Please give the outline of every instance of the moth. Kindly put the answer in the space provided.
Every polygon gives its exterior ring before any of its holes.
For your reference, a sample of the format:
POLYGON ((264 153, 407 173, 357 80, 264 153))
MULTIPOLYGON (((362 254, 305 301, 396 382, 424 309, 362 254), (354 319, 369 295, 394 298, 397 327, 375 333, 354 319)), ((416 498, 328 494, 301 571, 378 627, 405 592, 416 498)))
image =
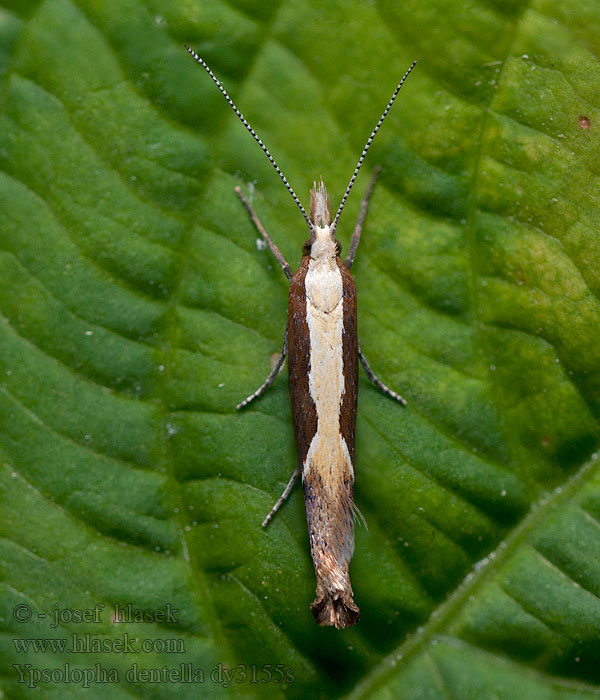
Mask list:
POLYGON ((404 405, 407 401, 380 381, 373 372, 361 350, 357 330, 357 306, 355 285, 350 272, 360 239, 369 200, 379 171, 377 166, 362 203, 346 260, 341 259, 341 245, 335 236, 340 216, 371 144, 406 79, 415 66, 413 62, 398 85, 365 145, 336 213, 333 218, 328 194, 322 179, 311 189, 309 215, 304 209, 297 196, 266 147, 243 116, 206 63, 186 44, 187 51, 206 70, 237 116, 259 145, 278 174, 306 221, 311 237, 303 244, 301 264, 295 274, 264 228, 240 187, 235 188, 256 227, 290 281, 288 321, 280 358, 263 384, 236 407, 241 409, 262 395, 275 379, 287 355, 289 367, 289 384, 298 457, 298 463, 284 491, 261 525, 266 526, 289 495, 301 472, 311 550, 316 576, 316 596, 311 608, 318 624, 344 628, 355 624, 359 618, 359 609, 354 601, 348 570, 354 549, 354 515, 357 510, 353 502, 355 433, 358 387, 358 364, 359 360, 370 380, 385 394, 404 405))

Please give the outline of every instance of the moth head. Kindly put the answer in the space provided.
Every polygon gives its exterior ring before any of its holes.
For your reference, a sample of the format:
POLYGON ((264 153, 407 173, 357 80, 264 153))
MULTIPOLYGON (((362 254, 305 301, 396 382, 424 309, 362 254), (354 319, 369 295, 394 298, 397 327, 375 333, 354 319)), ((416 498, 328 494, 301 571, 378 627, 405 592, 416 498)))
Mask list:
POLYGON ((330 200, 322 178, 319 178, 319 184, 313 183, 313 187, 310 192, 310 219, 314 229, 316 227, 322 228, 330 226, 332 219, 330 200))
POLYGON ((318 184, 314 183, 310 193, 310 210, 311 232, 311 238, 304 243, 303 248, 303 254, 316 257, 317 251, 319 255, 332 254, 339 255, 341 252, 341 245, 335 238, 335 231, 331 225, 332 221, 331 205, 327 191, 321 177, 318 184))
MULTIPOLYGON (((302 255, 303 257, 311 255, 312 245, 312 240, 309 238, 304 241, 302 248, 302 255)), ((336 256, 341 256, 342 246, 340 242, 337 240, 335 241, 336 249, 336 256)))

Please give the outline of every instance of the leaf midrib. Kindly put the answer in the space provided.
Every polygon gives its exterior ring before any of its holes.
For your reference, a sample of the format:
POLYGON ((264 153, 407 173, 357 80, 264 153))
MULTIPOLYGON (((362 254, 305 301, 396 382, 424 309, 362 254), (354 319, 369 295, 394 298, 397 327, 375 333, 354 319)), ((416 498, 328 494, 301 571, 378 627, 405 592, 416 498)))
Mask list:
POLYGON ((355 700, 372 697, 375 687, 396 671, 400 661, 406 663, 419 653, 424 652, 429 644, 456 614, 469 598, 488 581, 547 516, 549 512, 556 510, 563 502, 568 501, 589 481, 597 475, 600 467, 599 455, 595 455, 567 480, 550 494, 543 493, 512 533, 493 550, 484 557, 483 562, 478 562, 454 591, 432 614, 429 619, 413 636, 409 637, 381 661, 380 666, 359 682, 354 690, 346 696, 344 700, 355 700))

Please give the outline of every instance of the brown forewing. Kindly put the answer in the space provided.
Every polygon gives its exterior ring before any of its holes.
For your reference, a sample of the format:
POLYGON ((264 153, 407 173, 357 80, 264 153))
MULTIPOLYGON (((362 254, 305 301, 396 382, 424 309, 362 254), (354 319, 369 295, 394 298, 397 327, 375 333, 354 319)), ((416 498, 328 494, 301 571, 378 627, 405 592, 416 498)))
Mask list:
POLYGON ((343 330, 342 345, 345 387, 345 392, 343 396, 340 417, 341 431, 347 445, 353 465, 354 464, 355 442, 355 430, 358 387, 358 345, 357 322, 357 304, 355 286, 352 276, 342 261, 338 256, 337 263, 342 276, 343 290, 343 330))
POLYGON ((303 466, 309 447, 317 429, 317 418, 316 407, 309 391, 310 347, 310 339, 308 326, 306 318, 306 300, 305 279, 308 269, 310 256, 304 256, 302 261, 290 284, 289 297, 288 336, 288 359, 290 391, 292 410, 299 464, 303 466))

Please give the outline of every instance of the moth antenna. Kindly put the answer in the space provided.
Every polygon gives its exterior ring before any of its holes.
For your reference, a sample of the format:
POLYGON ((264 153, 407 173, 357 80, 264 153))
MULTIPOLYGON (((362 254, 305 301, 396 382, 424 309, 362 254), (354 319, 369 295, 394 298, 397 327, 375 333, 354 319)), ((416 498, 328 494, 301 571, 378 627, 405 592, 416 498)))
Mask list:
POLYGON ((186 43, 185 47, 188 52, 200 65, 204 67, 237 116, 261 148, 274 168, 306 220, 309 230, 312 230, 312 225, 308 215, 302 205, 299 199, 267 148, 241 113, 222 85, 202 58, 200 58, 186 43))
POLYGON ((417 63, 416 59, 410 66, 399 83, 378 122, 369 137, 365 145, 358 161, 356 167, 343 196, 332 225, 332 231, 335 232, 339 219, 348 197, 357 177, 359 171, 362 165, 366 155, 375 136, 392 106, 399 92, 407 78, 417 63))

